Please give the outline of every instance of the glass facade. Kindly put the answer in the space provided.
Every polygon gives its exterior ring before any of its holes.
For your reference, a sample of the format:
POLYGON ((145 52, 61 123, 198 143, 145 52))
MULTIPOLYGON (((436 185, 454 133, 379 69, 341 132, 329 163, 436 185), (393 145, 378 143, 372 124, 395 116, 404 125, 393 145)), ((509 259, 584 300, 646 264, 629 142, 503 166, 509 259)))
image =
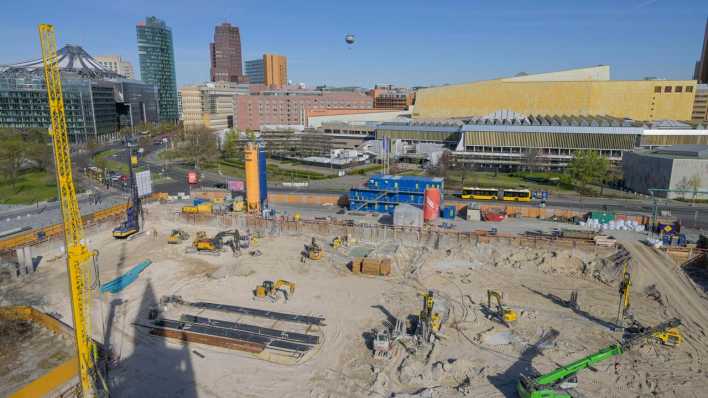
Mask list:
POLYGON ((138 24, 136 28, 137 32, 138 52, 140 61, 141 79, 145 82, 156 86, 158 90, 159 104, 159 117, 161 121, 178 121, 178 103, 172 34, 170 29, 164 22, 154 17, 148 17, 145 22, 138 24))
MULTIPOLYGON (((43 78, 27 75, 29 76, 0 76, 0 127, 19 128, 42 128, 49 129, 51 124, 46 89, 43 78)), ((90 82, 78 80, 63 81, 64 100, 67 125, 70 139, 75 142, 84 142, 87 137, 96 133, 93 118, 92 96, 90 82)))
POLYGON ((250 60, 245 62, 245 66, 246 74, 249 79, 249 83, 256 84, 264 84, 264 64, 263 59, 257 59, 255 60, 250 60))

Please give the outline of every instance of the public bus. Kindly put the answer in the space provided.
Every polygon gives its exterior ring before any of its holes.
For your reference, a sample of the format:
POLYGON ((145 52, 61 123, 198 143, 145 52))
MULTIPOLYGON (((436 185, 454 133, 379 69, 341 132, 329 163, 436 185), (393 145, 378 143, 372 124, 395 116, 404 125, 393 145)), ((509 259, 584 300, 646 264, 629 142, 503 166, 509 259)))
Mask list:
POLYGON ((503 189, 502 199, 505 201, 511 201, 530 202, 531 198, 531 194, 530 190, 526 189, 503 189))
POLYGON ((461 195, 461 199, 487 200, 497 200, 499 193, 498 189, 494 188, 487 188, 467 187, 463 187, 461 195))

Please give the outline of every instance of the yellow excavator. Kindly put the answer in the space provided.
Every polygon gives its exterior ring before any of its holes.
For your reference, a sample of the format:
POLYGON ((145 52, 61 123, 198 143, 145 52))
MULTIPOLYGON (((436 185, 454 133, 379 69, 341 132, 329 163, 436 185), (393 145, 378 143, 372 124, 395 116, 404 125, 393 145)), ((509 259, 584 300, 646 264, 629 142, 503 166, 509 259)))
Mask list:
POLYGON ((440 331, 443 321, 443 317, 447 317, 447 313, 441 313, 442 305, 436 305, 436 299, 434 291, 431 290, 423 295, 423 306, 418 319, 418 323, 416 329, 416 336, 423 342, 431 342, 433 338, 433 334, 440 331))
POLYGON ((509 308, 503 304, 503 294, 499 292, 492 290, 488 290, 487 293, 488 299, 488 303, 487 307, 490 312, 494 312, 494 307, 492 307, 492 299, 496 299, 496 312, 493 314, 499 319, 508 326, 513 322, 517 320, 517 313, 513 309, 509 308))
MULTIPOLYGON (((625 262, 622 279, 620 283, 619 290, 620 301, 617 320, 617 327, 623 328, 626 320, 631 323, 627 330, 633 333, 637 333, 645 331, 645 327, 635 320, 631 311, 631 299, 630 290, 632 285, 631 276, 628 270, 628 266, 625 262)), ((668 346, 676 346, 681 344, 685 340, 677 327, 669 327, 658 331, 652 332, 652 336, 662 344, 668 346)))
POLYGON ((204 231, 199 231, 193 241, 191 251, 194 251, 218 255, 222 252, 225 246, 229 246, 235 255, 239 250, 238 241, 239 243, 239 234, 237 230, 228 230, 220 232, 212 238, 209 238, 204 231), (231 239, 227 239, 230 235, 231 239))
POLYGON ((348 245, 348 241, 347 237, 335 236, 332 240, 330 244, 333 249, 338 249, 339 247, 346 246, 348 245))
POLYGON ((180 243, 189 239, 189 234, 183 230, 179 229, 173 229, 170 235, 169 235, 167 243, 170 244, 176 244, 180 243))
POLYGON ((273 302, 278 302, 281 297, 282 297, 286 303, 294 294, 295 290, 295 283, 285 280, 279 279, 274 282, 272 281, 265 281, 260 285, 258 285, 254 291, 255 298, 262 299, 266 299, 273 302))
POLYGON ((322 258, 323 252, 322 248, 317 244, 315 238, 313 237, 310 245, 307 245, 306 248, 307 257, 312 260, 319 260, 322 258))

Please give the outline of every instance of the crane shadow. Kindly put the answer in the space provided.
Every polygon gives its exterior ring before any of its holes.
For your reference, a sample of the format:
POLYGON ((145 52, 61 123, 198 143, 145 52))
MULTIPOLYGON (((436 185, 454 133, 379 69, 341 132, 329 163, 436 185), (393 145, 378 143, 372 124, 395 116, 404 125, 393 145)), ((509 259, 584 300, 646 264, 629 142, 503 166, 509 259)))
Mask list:
POLYGON ((133 348, 130 355, 120 361, 110 373, 108 379, 111 396, 122 397, 171 397, 198 398, 197 384, 195 377, 189 343, 171 342, 167 338, 150 335, 144 325, 149 325, 148 313, 159 304, 151 282, 149 280, 140 303, 138 312, 133 324, 133 348))
POLYGON ((614 323, 606 321, 597 317, 593 315, 588 312, 578 308, 569 307, 566 301, 559 297, 555 295, 548 293, 543 293, 527 286, 523 285, 522 286, 533 293, 545 298, 557 305, 567 308, 572 311, 579 316, 595 323, 603 327, 611 330, 617 327, 614 323))
POLYGON ((542 354, 543 349, 551 346, 560 333, 556 329, 551 329, 546 333, 534 344, 529 346, 522 352, 517 360, 503 373, 492 376, 487 376, 488 381, 493 385, 506 397, 517 397, 516 388, 516 384, 522 374, 529 375, 533 375, 539 373, 532 367, 532 362, 535 357, 542 354))

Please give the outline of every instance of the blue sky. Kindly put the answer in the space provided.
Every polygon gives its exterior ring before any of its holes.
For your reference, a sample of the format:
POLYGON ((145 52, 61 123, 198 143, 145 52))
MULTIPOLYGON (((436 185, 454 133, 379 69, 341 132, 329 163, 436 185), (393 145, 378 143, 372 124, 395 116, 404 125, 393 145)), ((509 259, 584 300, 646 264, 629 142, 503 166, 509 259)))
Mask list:
POLYGON ((393 0, 366 1, 278 0, 267 1, 215 0, 72 0, 3 0, 0 17, 0 63, 11 63, 40 57, 36 26, 40 21, 56 25, 59 46, 69 43, 82 45, 91 55, 118 54, 129 59, 138 70, 135 24, 149 14, 166 21, 173 31, 178 85, 206 81, 209 76, 208 44, 212 40, 214 25, 227 21, 240 27, 245 60, 255 58, 264 52, 284 54, 289 58, 289 76, 295 83, 372 86, 375 82, 410 86, 464 82, 513 75, 519 72, 540 72, 601 64, 612 65, 612 79, 640 79, 646 76, 689 80, 701 48, 708 9, 708 0, 633 0, 439 1, 393 0), (355 34, 357 42, 350 48, 343 41, 347 33, 355 34))

